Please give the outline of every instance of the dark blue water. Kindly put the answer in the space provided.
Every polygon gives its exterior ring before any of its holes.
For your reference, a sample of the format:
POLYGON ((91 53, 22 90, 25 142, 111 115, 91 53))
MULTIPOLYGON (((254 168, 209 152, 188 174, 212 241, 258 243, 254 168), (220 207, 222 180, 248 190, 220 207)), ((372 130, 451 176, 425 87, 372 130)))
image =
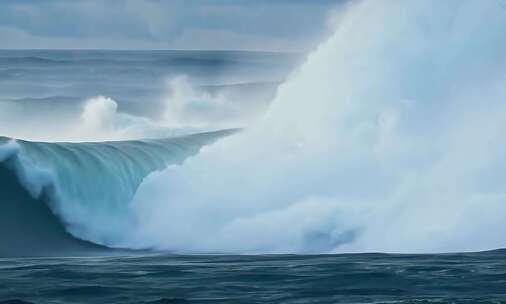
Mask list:
POLYGON ((284 255, 260 256, 193 256, 165 255, 71 258, 0 259, 0 303, 228 303, 506 303, 506 252, 496 251, 487 253, 469 254, 420 255, 391 255, 377 254, 298 256, 284 255))

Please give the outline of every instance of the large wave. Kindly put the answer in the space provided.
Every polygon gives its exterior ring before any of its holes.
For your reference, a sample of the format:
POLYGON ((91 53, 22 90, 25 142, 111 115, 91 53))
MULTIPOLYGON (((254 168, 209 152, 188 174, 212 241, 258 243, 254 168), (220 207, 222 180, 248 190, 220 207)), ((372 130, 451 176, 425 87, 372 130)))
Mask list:
POLYGON ((2 188, 0 200, 1 204, 0 228, 2 239, 0 246, 0 256, 7 255, 62 253, 63 249, 78 251, 87 248, 98 249, 93 246, 72 238, 71 235, 101 245, 120 244, 129 234, 136 224, 130 213, 130 202, 139 185, 148 174, 174 164, 180 164, 183 160, 199 151, 205 145, 234 131, 230 130, 163 139, 90 143, 56 143, 32 142, 0 137, 0 184, 2 188))
POLYGON ((481 250, 505 246, 506 189, 505 184, 506 143, 503 137, 506 130, 506 39, 506 10, 502 1, 492 0, 406 1, 373 0, 352 3, 348 10, 337 18, 337 30, 279 90, 277 96, 264 119, 243 133, 226 139, 182 165, 148 177, 133 200, 138 228, 127 241, 130 247, 150 247, 187 252, 333 252, 356 251, 425 252, 481 250))
MULTIPOLYGON (((265 116, 253 126, 236 135, 225 138, 179 166, 163 169, 170 163, 179 161, 200 149, 202 135, 165 141, 153 140, 117 143, 55 144, 33 143, 3 139, 0 153, 1 169, 15 172, 22 186, 34 197, 46 201, 71 234, 92 242, 114 247, 143 248, 189 252, 271 253, 388 251, 393 252, 427 252, 484 250, 506 246, 504 218, 506 199, 506 141, 502 138, 506 130, 506 14, 504 3, 498 0, 399 1, 372 0, 350 2, 349 8, 336 18, 336 30, 278 90, 277 95, 265 116)), ((103 103, 118 123, 122 125, 126 117, 117 115, 110 102, 103 103)))

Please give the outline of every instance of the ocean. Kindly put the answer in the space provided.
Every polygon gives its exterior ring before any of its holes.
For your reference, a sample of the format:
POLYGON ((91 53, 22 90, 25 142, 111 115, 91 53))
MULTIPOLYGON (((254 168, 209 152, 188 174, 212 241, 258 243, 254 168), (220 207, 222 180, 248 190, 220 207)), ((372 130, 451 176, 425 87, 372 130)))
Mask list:
MULTIPOLYGON (((457 254, 398 255, 392 254, 357 254, 291 255, 281 254, 231 255, 203 253, 188 255, 155 251, 114 249, 106 247, 107 239, 97 238, 75 218, 60 204, 79 203, 103 212, 114 212, 117 218, 126 210, 114 207, 132 199, 133 193, 123 189, 137 189, 146 175, 197 153, 202 146, 237 131, 232 130, 171 137, 167 139, 149 139, 84 143, 66 142, 48 143, 0 138, 0 170, 1 190, 0 303, 506 303, 506 256, 503 251, 457 254), (36 168, 52 168, 52 183, 29 171, 36 168)), ((103 92, 117 101, 120 110, 133 115, 155 117, 149 107, 157 104, 155 91, 164 89, 161 78, 174 71, 183 72, 206 89, 226 90, 237 86, 235 94, 248 94, 258 77, 263 81, 254 88, 257 96, 270 97, 272 88, 264 82, 276 83, 282 80, 293 66, 294 57, 284 58, 283 73, 273 75, 266 72, 259 77, 258 61, 272 63, 279 54, 188 52, 40 51, 2 51, 2 103, 11 107, 22 105, 22 114, 40 115, 40 109, 60 111, 63 106, 73 119, 86 99, 103 92), (237 73, 242 69, 240 78, 247 82, 240 84, 224 80, 238 78, 222 71, 227 69, 237 73), (222 81, 218 83, 215 69, 220 70, 222 81), (253 62, 255 67, 254 71, 244 68, 253 62), (145 83, 150 83, 155 88, 147 89, 145 83)), ((16 111, 1 113, 10 116, 10 125, 2 124, 4 135, 16 134, 15 124, 21 123, 16 111)), ((123 233, 127 223, 110 223, 109 238, 123 233)), ((40 121, 62 126, 62 120, 39 117, 40 121)), ((92 216, 101 217, 91 210, 92 216)))
POLYGON ((309 54, 230 51, 0 50, 0 303, 506 303, 506 228, 504 221, 506 194, 506 143, 505 34, 506 14, 500 1, 375 1, 353 5, 338 19, 336 32, 309 54))
MULTIPOLYGON (((97 138, 97 133, 104 133, 107 128, 96 129, 90 136, 62 131, 62 124, 71 127, 83 119, 82 106, 91 99, 103 97, 112 99, 121 113, 143 118, 158 119, 171 109, 170 123, 173 130, 183 124, 186 129, 192 124, 209 129, 211 124, 216 128, 244 125, 244 121, 264 110, 274 95, 277 87, 304 56, 300 54, 230 51, 126 51, 78 50, 0 50, 0 122, 1 134, 28 139, 69 140, 120 139, 117 134, 97 138), (172 103, 167 104, 166 99, 175 99, 179 96, 186 96, 185 107, 178 108, 172 103), (211 100, 210 105, 203 105, 201 100, 211 100), (202 117, 201 112, 206 112, 208 117, 202 117)), ((137 139, 140 134, 130 136, 137 139)))
POLYGON ((421 303, 505 303, 506 264, 504 251, 470 254, 406 255, 367 254, 343 255, 180 255, 160 254, 96 257, 0 259, 0 303, 214 303, 421 303))
MULTIPOLYGON (((187 158, 198 153, 202 147, 238 131, 243 120, 266 107, 275 93, 276 88, 302 58, 300 54, 224 51, 111 51, 89 50, 0 50, 0 134, 1 234, 0 257, 13 256, 77 255, 110 247, 109 239, 125 234, 131 225, 130 202, 138 188, 147 176, 170 166, 180 164, 187 158), (104 235, 96 235, 96 227, 109 231, 104 235), (220 125, 230 119, 229 126, 220 125), (192 120, 200 124, 191 125, 192 120), (160 113, 170 113, 169 117, 160 113)), ((124 247, 122 243, 112 247, 124 247)))

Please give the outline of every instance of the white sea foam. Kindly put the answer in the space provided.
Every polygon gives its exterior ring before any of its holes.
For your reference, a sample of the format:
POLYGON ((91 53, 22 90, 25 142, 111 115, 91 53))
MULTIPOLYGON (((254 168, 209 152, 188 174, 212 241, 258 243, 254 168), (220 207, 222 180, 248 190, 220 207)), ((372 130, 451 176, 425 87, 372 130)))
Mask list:
POLYGON ((79 119, 80 123, 70 132, 74 138, 78 138, 81 140, 119 140, 136 139, 150 137, 166 137, 173 134, 170 129, 166 128, 152 120, 147 118, 124 113, 118 111, 118 105, 116 101, 108 97, 102 96, 97 96, 86 101, 79 119))
POLYGON ((420 252, 481 250, 506 246, 504 219, 506 212, 505 162, 506 101, 506 11, 498 0, 399 1, 373 0, 352 3, 347 12, 339 17, 335 34, 312 54, 304 65, 281 87, 267 115, 255 126, 206 150, 180 167, 152 175, 141 187, 131 208, 138 220, 138 233, 130 238, 126 245, 133 247, 150 247, 180 251, 245 252, 328 252, 363 251, 420 252))

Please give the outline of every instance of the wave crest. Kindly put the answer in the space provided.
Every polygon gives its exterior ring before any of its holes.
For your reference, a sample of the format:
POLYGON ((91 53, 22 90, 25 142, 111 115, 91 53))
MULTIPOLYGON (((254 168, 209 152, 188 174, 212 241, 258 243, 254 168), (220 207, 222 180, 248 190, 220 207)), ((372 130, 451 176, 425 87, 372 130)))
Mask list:
MULTIPOLYGON (((233 132, 229 130, 164 139, 148 139, 133 141, 99 142, 93 143, 59 143, 31 142, 0 137, 0 168, 8 180, 17 179, 24 189, 15 191, 27 191, 34 200, 26 205, 29 209, 31 204, 39 204, 42 199, 47 206, 59 219, 64 225, 67 231, 78 238, 109 246, 120 246, 124 239, 135 226, 130 210, 130 202, 144 178, 155 171, 161 170, 170 165, 179 164, 188 157, 194 155, 205 145, 233 132)), ((11 193, 2 191, 3 199, 1 208, 7 208, 23 193, 11 193)), ((22 215, 15 221, 24 222, 22 215)), ((0 184, 5 185, 7 180, 0 180, 0 184)), ((10 227, 3 227, 8 231, 10 227)))

